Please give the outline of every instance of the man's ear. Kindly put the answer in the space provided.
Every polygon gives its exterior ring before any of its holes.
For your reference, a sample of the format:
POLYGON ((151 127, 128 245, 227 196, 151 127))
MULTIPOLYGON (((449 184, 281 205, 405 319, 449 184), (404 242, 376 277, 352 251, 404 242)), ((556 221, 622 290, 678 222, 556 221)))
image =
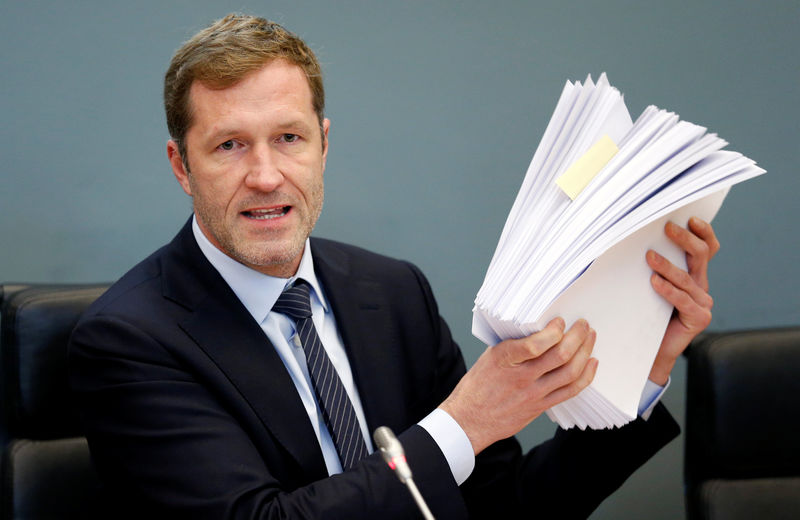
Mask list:
POLYGON ((330 121, 328 118, 324 118, 322 125, 322 135, 323 141, 322 160, 323 172, 325 167, 326 163, 329 144, 329 137, 330 121))
POLYGON ((188 175, 189 173, 181 156, 178 145, 174 140, 170 139, 167 143, 167 154, 175 177, 187 195, 192 196, 190 184, 188 175))

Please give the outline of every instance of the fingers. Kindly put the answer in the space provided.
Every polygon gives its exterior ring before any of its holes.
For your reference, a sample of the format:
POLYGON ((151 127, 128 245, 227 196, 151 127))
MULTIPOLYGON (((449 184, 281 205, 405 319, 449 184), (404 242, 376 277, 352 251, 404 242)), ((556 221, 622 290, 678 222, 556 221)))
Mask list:
POLYGON ((548 409, 577 395, 591 383, 596 373, 598 366, 598 360, 594 358, 590 358, 585 364, 579 377, 567 385, 559 387, 549 393, 543 401, 543 406, 548 409))
POLYGON ((677 312, 677 318, 687 330, 696 333, 706 328, 710 323, 712 317, 711 310, 713 306, 713 299, 708 293, 702 292, 697 293, 677 287, 668 280, 654 273, 651 278, 651 283, 655 291, 676 308, 677 312))
POLYGON ((537 400, 542 411, 576 395, 592 382, 597 368, 597 360, 590 357, 596 340, 596 333, 585 320, 579 319, 564 335, 561 341, 539 357, 522 365, 517 369, 524 371, 526 384, 522 388, 528 393, 528 399, 537 400))
POLYGON ((704 290, 708 291, 708 263, 720 249, 720 244, 711 225, 696 217, 692 217, 688 223, 687 229, 670 222, 665 225, 665 233, 672 241, 686 252, 688 272, 704 290))
POLYGON ((665 227, 665 232, 669 239, 686 252, 686 256, 688 271, 694 280, 706 291, 708 287, 707 268, 708 262, 711 256, 711 248, 704 240, 687 229, 680 226, 672 222, 668 222, 665 227))
MULTIPOLYGON (((588 327, 588 323, 584 320, 579 320, 571 329, 559 346, 553 349, 543 356, 540 369, 544 369, 546 364, 552 367, 540 376, 539 382, 543 394, 550 396, 553 392, 566 387, 571 387, 572 391, 576 394, 591 382, 596 367, 587 373, 587 367, 590 363, 590 358, 596 339, 596 332, 588 327), (573 330, 577 330, 572 338, 567 338, 573 330), (573 342, 579 342, 574 346, 569 343, 573 342), (584 326, 586 330, 581 330, 584 326)), ((594 359, 592 363, 596 365, 597 360, 594 359)))
POLYGON ((708 292, 708 261, 719 249, 719 243, 711 226, 698 218, 693 217, 689 222, 689 230, 670 222, 665 227, 665 232, 672 241, 686 252, 688 271, 679 268, 654 251, 648 251, 646 255, 647 262, 654 272, 650 282, 655 290, 678 310, 677 317, 687 331, 700 331, 710 323, 713 299, 708 292))
MULTIPOLYGON (((594 345, 596 337, 595 331, 589 327, 588 321, 579 318, 572 326, 569 331, 565 333, 559 344, 551 348, 541 356, 534 368, 531 369, 536 378, 552 374, 556 369, 563 368, 562 377, 574 379, 578 377, 590 354, 594 345), (573 365, 580 364, 580 369, 573 365)), ((565 380, 560 384, 566 384, 565 380)))
POLYGON ((711 320, 711 310, 713 306, 713 298, 701 287, 697 283, 689 273, 677 267, 666 259, 653 251, 648 251, 646 256, 649 265, 655 272, 651 277, 651 284, 655 291, 667 301, 674 306, 677 311, 677 318, 683 325, 687 332, 698 332, 707 327, 711 320))
POLYGON ((656 291, 680 311, 688 303, 689 298, 701 306, 710 308, 713 304, 713 300, 707 291, 707 281, 705 287, 701 286, 696 279, 687 272, 677 267, 664 257, 650 249, 645 256, 648 264, 656 273, 650 281, 656 291))
POLYGON ((510 367, 515 367, 525 362, 539 357, 561 341, 564 335, 565 324, 563 319, 559 317, 551 320, 545 328, 538 332, 524 338, 509 340, 503 342, 495 346, 500 354, 501 366, 510 367))
POLYGON ((569 385, 582 377, 596 340, 596 333, 584 319, 577 320, 567 332, 563 332, 564 322, 560 317, 550 322, 545 329, 528 337, 504 342, 494 347, 499 352, 505 351, 501 356, 500 368, 511 368, 524 372, 524 377, 519 377, 521 388, 528 388, 540 395, 546 395, 558 388, 569 385))
POLYGON ((709 247, 710 254, 709 259, 713 258, 720 249, 720 243, 716 236, 712 226, 708 223, 696 217, 692 217, 688 222, 689 228, 694 234, 702 239, 709 247))

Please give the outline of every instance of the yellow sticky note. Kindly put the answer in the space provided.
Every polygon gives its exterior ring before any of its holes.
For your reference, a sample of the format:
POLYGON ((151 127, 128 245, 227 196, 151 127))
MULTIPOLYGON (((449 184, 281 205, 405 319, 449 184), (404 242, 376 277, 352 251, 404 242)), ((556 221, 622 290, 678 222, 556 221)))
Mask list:
POLYGON ((619 151, 617 146, 608 135, 604 135, 578 159, 556 180, 556 183, 573 201, 594 177, 614 156, 619 151))

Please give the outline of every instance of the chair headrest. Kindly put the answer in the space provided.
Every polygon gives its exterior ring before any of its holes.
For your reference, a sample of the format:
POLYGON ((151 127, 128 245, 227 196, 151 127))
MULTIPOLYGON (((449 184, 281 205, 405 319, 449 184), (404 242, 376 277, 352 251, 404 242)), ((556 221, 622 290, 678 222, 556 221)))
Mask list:
POLYGON ((77 321, 89 304, 105 291, 108 285, 31 285, 14 284, 2 286, 0 314, 0 377, 2 393, 0 401, 3 407, 0 428, 3 443, 12 437, 46 439, 82 435, 73 401, 70 397, 67 368, 67 349, 69 337, 77 321))
POLYGON ((711 478, 754 478, 784 475, 800 475, 800 444, 798 440, 800 425, 800 327, 709 334, 693 344, 689 352, 686 440, 686 471, 688 480, 711 478))

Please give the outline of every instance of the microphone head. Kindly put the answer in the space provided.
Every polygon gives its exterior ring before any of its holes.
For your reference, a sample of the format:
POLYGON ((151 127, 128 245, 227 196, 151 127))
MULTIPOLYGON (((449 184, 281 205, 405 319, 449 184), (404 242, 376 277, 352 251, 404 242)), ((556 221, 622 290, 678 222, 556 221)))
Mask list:
POLYGON ((397 475, 400 480, 404 482, 411 478, 412 474, 405 458, 403 447, 390 428, 382 426, 375 430, 373 434, 373 438, 384 460, 397 475))
POLYGON ((378 447, 385 460, 389 463, 393 457, 402 456, 404 452, 401 444, 389 427, 381 426, 376 429, 373 434, 373 438, 377 447, 378 447))

